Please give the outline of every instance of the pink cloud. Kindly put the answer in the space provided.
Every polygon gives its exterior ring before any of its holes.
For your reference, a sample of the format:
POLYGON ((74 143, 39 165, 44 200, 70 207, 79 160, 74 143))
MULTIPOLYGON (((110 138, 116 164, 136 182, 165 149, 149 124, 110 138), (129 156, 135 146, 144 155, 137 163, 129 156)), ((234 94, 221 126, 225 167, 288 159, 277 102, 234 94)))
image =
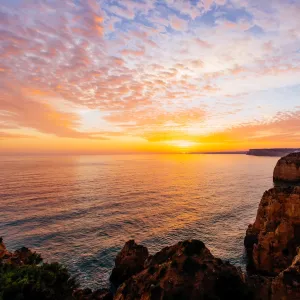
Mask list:
POLYGON ((138 49, 140 50, 125 49, 121 51, 121 54, 125 56, 144 56, 145 54, 145 49, 144 47, 142 48, 138 49))
POLYGON ((178 31, 186 31, 188 27, 188 21, 185 20, 176 16, 177 15, 174 15, 170 17, 170 24, 172 28, 178 31))
POLYGON ((200 46, 201 48, 205 48, 207 49, 212 48, 212 45, 207 42, 202 40, 198 38, 195 39, 196 44, 200 46))

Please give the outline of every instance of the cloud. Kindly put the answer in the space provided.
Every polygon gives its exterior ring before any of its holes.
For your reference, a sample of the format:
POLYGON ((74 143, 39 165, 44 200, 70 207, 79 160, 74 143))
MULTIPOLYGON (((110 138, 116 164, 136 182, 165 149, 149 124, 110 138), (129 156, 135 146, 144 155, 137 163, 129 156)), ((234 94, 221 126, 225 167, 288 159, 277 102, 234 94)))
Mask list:
POLYGON ((134 19, 135 15, 135 14, 132 10, 128 10, 128 9, 124 7, 114 6, 110 6, 109 11, 114 14, 120 17, 122 17, 128 19, 134 19))
POLYGON ((140 48, 139 50, 125 49, 121 51, 121 54, 125 56, 143 56, 145 53, 145 48, 140 48))
POLYGON ((176 16, 177 15, 174 15, 170 17, 170 24, 172 28, 178 31, 186 31, 188 27, 188 22, 185 20, 176 16))
MULTIPOLYGON (((95 138, 92 133, 80 132, 74 128, 80 126, 80 119, 76 114, 64 112, 57 110, 52 106, 46 103, 42 103, 29 98, 28 95, 13 91, 12 89, 8 89, 0 96, 0 108, 1 118, 4 126, 9 127, 9 124, 13 124, 13 126, 29 128, 35 129, 42 133, 53 134, 59 137, 80 138, 95 138)), ((29 137, 27 136, 17 135, 9 133, 8 132, 6 137, 29 137)), ((96 137, 97 139, 101 139, 101 137, 96 137)), ((34 93, 36 95, 40 95, 38 94, 34 93)))
MULTIPOLYGON (((289 1, 277 1, 268 2, 231 0, 185 1, 170 0, 166 1, 83 1, 29 1, 15 3, 5 0, 1 4, 0 27, 0 84, 1 104, 0 124, 1 132, 9 134, 10 129, 33 128, 41 132, 62 137, 85 138, 106 137, 108 132, 141 137, 151 140, 162 140, 164 136, 174 139, 194 139, 211 129, 211 124, 222 124, 224 132, 214 129, 222 138, 232 137, 234 131, 241 140, 246 136, 238 131, 250 132, 252 126, 234 127, 246 120, 251 123, 269 113, 263 108, 269 103, 273 114, 295 106, 298 101, 294 93, 287 97, 281 96, 281 101, 274 101, 272 95, 279 89, 292 90, 300 84, 299 43, 299 4, 289 1), (99 111, 98 119, 93 121, 101 128, 95 128, 89 124, 89 120, 81 120, 78 108, 99 111), (254 96, 261 91, 269 92, 258 104, 254 96), (243 103, 237 112, 234 107, 233 99, 240 99, 243 103), (262 107, 259 112, 251 113, 258 105, 262 107), (256 26, 262 29, 259 34, 252 29, 256 26), (227 100, 228 106, 219 105, 227 100), (192 136, 191 129, 198 133, 192 136), (97 134, 89 131, 90 126, 97 134)), ((274 138, 284 134, 292 139, 297 137, 296 133, 280 132, 268 123, 262 123, 257 139, 265 133, 274 132, 274 138)), ((281 125, 289 126, 291 120, 281 125)))
POLYGON ((29 138, 35 138, 37 137, 30 135, 20 134, 5 132, 1 132, 0 130, 0 139, 12 139, 29 138))
POLYGON ((300 111, 287 112, 283 112, 277 113, 274 117, 269 120, 265 121, 260 121, 249 123, 241 124, 237 126, 232 127, 223 131, 217 132, 203 136, 198 137, 197 139, 199 142, 210 143, 235 143, 248 142, 246 143, 265 142, 263 143, 270 142, 277 143, 280 141, 281 143, 286 142, 295 142, 299 143, 300 139, 300 111))

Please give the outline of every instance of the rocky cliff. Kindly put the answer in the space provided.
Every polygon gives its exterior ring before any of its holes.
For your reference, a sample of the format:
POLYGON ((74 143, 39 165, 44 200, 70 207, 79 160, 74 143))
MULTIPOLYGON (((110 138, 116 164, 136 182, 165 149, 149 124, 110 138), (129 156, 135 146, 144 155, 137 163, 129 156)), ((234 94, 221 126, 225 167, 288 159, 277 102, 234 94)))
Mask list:
MULTIPOLYGON (((204 243, 198 240, 188 240, 169 247, 164 248, 153 256, 149 256, 145 262, 143 270, 123 283, 116 292, 114 299, 118 300, 149 299, 226 299, 253 299, 253 294, 241 270, 213 256, 209 250, 205 247, 204 243)), ((116 264, 116 268, 120 267, 116 264)))
MULTIPOLYGON (((258 275, 248 275, 242 272, 241 269, 219 259, 214 257, 204 243, 198 240, 187 240, 165 248, 152 256, 148 256, 144 263, 143 269, 123 282, 116 292, 113 299, 118 300, 136 300, 140 299, 155 300, 170 299, 195 300, 202 299, 225 300, 229 299, 244 300, 293 300, 300 299, 300 249, 296 255, 291 265, 274 277, 258 275)), ((131 240, 122 250, 122 260, 117 261, 115 268, 121 270, 122 268, 126 269, 126 257, 125 253, 136 253, 135 249, 137 245, 131 240)), ((137 263, 140 267, 140 261, 144 259, 144 255, 138 255, 137 263)))
POLYGON ((245 246, 256 270, 261 273, 272 275, 277 274, 286 268, 291 265, 292 261, 296 254, 296 250, 300 243, 300 187, 295 187, 281 188, 277 187, 266 191, 263 196, 259 205, 256 219, 253 225, 249 225, 246 233, 245 242, 245 246))
POLYGON ((299 183, 300 181, 300 152, 296 152, 298 153, 292 153, 288 155, 281 158, 277 163, 275 167, 273 175, 273 179, 276 181, 281 181, 299 183))
POLYGON ((298 248, 297 253, 293 261, 292 265, 282 272, 276 277, 272 280, 270 293, 272 296, 272 300, 296 300, 300 299, 300 248, 298 248))
POLYGON ((115 267, 112 271, 110 278, 111 283, 112 282, 115 287, 117 287, 125 281, 134 275, 135 275, 144 269, 144 264, 149 255, 147 248, 141 245, 137 245, 134 240, 129 240, 124 246, 120 253, 118 254, 115 260, 115 267))

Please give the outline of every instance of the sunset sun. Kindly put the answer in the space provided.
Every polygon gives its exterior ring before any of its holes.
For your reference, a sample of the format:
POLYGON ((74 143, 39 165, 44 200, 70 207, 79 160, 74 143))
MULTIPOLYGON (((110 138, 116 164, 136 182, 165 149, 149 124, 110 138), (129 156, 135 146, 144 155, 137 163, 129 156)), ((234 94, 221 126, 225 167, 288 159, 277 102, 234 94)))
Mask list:
POLYGON ((189 141, 183 140, 174 140, 176 141, 172 141, 168 143, 180 149, 184 149, 188 150, 188 149, 193 147, 193 146, 197 145, 197 143, 189 141))

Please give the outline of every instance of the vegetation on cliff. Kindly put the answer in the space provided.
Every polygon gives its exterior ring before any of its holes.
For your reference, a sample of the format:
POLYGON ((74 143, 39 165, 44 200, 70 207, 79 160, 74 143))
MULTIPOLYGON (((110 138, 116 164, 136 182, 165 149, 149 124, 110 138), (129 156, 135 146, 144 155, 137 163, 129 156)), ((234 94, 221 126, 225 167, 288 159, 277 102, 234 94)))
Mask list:
POLYGON ((12 253, 8 251, 0 238, 0 300, 10 300, 19 299, 17 300, 42 299, 56 300, 65 299, 72 299, 72 294, 77 285, 74 279, 70 275, 66 268, 57 263, 43 263, 43 260, 40 255, 24 247, 12 253))

